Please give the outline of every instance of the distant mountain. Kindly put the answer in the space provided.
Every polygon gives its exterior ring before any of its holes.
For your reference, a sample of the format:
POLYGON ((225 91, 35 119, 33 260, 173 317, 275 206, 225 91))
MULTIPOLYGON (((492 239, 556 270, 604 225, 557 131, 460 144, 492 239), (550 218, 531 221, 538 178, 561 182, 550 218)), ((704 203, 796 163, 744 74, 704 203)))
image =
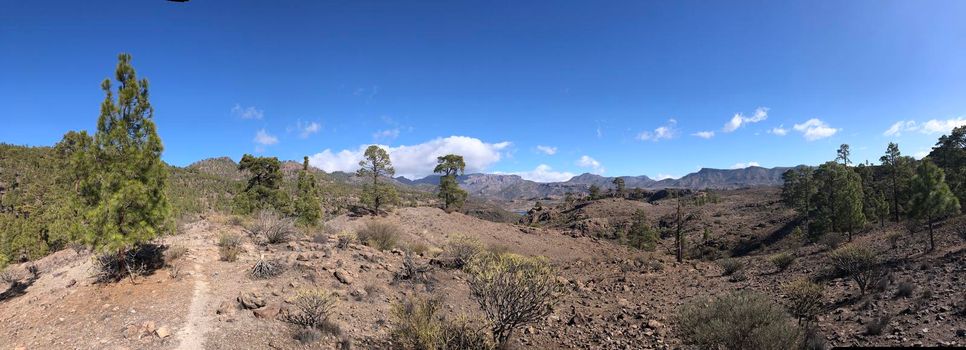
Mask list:
MULTIPOLYGON (((476 174, 459 175, 458 180, 461 187, 470 194, 489 199, 503 200, 536 199, 551 197, 561 197, 570 192, 581 194, 587 193, 590 186, 595 185, 603 189, 613 188, 614 177, 608 177, 587 173, 581 174, 563 182, 540 183, 524 179, 517 175, 485 174, 476 174)), ((623 176, 626 188, 658 189, 671 188, 700 189, 730 189, 761 186, 776 186, 782 184, 782 175, 790 167, 763 168, 759 166, 740 169, 716 169, 704 168, 695 173, 689 174, 679 179, 666 179, 658 181, 645 176, 623 176)), ((412 180, 402 177, 395 178, 400 183, 416 187, 431 188, 439 183, 439 175, 431 175, 420 179, 412 180)))

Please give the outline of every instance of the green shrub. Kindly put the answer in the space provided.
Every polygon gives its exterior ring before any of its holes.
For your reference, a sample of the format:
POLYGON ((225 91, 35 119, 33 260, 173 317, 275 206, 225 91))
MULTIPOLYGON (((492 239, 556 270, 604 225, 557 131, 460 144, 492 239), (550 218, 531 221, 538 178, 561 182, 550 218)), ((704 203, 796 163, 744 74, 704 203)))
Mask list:
POLYGON ((237 256, 243 251, 242 240, 239 236, 228 233, 224 233, 219 236, 218 244, 220 259, 223 261, 233 262, 237 260, 237 256))
POLYGON ((868 289, 881 275, 878 268, 878 259, 873 251, 867 248, 854 245, 850 245, 838 249, 829 254, 828 258, 832 267, 837 274, 851 279, 857 284, 860 289, 860 294, 864 296, 868 289))
POLYGON ((495 344, 501 347, 505 345, 515 329, 519 326, 540 321, 547 317, 552 311, 562 289, 549 262, 544 258, 534 258, 513 254, 482 254, 467 265, 468 281, 472 296, 478 303, 491 325, 491 333, 495 344))
POLYGON ((827 247, 827 249, 832 250, 837 248, 845 241, 845 237, 842 234, 831 232, 822 235, 819 239, 819 243, 827 247))
POLYGON ((915 289, 915 285, 908 281, 904 281, 899 284, 897 288, 896 297, 903 297, 901 298, 911 297, 914 293, 915 289))
POLYGON ((356 233, 358 240, 362 243, 380 250, 390 250, 396 247, 398 241, 401 234, 400 228, 396 225, 391 223, 378 221, 369 221, 365 226, 356 233))
POLYGON ((768 349, 785 349, 794 348, 799 338, 798 331, 782 308, 762 295, 745 291, 719 297, 709 303, 701 302, 693 302, 683 307, 678 316, 679 330, 682 342, 702 349, 745 349, 749 350, 768 349))
POLYGON ((821 285, 811 282, 806 279, 800 279, 791 283, 785 287, 785 292, 789 300, 789 306, 788 308, 792 315, 798 318, 800 323, 810 323, 823 309, 823 293, 824 289, 821 285))
POLYGON ((418 297, 413 297, 392 306, 391 311, 392 328, 390 330, 390 336, 394 344, 401 349, 453 350, 462 349, 472 350, 477 349, 492 349, 485 335, 478 327, 473 327, 466 319, 461 317, 454 320, 448 320, 440 314, 443 304, 442 299, 435 297, 424 298, 418 297))
POLYGON ((789 267, 790 267, 795 260, 795 256, 788 253, 783 252, 774 255, 769 258, 770 262, 781 272, 785 271, 789 267))
POLYGON ((718 261, 718 265, 723 269, 722 276, 729 276, 744 269, 744 263, 738 259, 732 258, 726 258, 718 261))

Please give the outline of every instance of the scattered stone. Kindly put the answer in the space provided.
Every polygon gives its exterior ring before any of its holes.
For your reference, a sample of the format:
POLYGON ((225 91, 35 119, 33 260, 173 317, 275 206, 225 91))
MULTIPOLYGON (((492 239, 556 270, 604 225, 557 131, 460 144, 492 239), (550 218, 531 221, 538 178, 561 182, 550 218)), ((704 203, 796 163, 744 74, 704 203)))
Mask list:
POLYGON ((334 272, 334 277, 342 283, 348 285, 352 284, 353 281, 351 277, 346 271, 342 269, 339 269, 334 272))
POLYGON ((258 318, 267 319, 271 320, 275 318, 279 314, 280 310, 280 306, 277 304, 271 304, 262 308, 253 310, 254 316, 258 318))
POLYGON ((251 292, 241 294, 238 298, 239 303, 246 309, 255 309, 263 307, 266 303, 264 299, 256 293, 251 292))
POLYGON ((155 333, 159 338, 163 339, 171 335, 169 328, 166 326, 162 326, 155 331, 155 333))

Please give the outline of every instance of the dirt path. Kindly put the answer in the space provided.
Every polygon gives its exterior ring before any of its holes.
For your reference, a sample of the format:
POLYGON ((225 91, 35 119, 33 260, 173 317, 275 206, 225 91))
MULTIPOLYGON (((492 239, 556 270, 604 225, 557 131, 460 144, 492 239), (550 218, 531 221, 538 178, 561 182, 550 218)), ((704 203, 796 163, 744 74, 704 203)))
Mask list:
POLYGON ((191 247, 194 262, 192 274, 194 281, 194 291, 184 325, 178 332, 179 345, 177 349, 191 350, 204 349, 205 335, 210 329, 209 325, 212 317, 208 279, 207 274, 204 267, 214 261, 215 255, 205 245, 204 239, 194 232, 191 247))

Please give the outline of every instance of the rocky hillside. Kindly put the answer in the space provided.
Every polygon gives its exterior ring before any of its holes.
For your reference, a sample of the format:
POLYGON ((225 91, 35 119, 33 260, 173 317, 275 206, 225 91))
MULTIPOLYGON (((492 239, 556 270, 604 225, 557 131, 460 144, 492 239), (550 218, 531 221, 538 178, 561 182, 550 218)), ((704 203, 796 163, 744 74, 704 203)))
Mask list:
MULTIPOLYGON (((548 198, 562 198, 566 193, 587 194, 590 186, 595 185, 603 189, 612 189, 614 177, 585 173, 574 177, 564 182, 540 183, 524 179, 517 175, 485 174, 467 174, 458 178, 461 187, 472 195, 500 201, 533 200, 548 198)), ((705 168, 677 179, 654 180, 646 176, 621 176, 627 188, 656 189, 674 188, 699 190, 706 189, 732 189, 763 186, 777 186, 782 184, 782 174, 790 168, 786 167, 765 168, 759 167, 749 167, 741 169, 715 169, 705 168)), ((416 180, 410 180, 402 177, 396 178, 399 182, 407 185, 430 189, 438 184, 439 175, 432 175, 416 180)))

